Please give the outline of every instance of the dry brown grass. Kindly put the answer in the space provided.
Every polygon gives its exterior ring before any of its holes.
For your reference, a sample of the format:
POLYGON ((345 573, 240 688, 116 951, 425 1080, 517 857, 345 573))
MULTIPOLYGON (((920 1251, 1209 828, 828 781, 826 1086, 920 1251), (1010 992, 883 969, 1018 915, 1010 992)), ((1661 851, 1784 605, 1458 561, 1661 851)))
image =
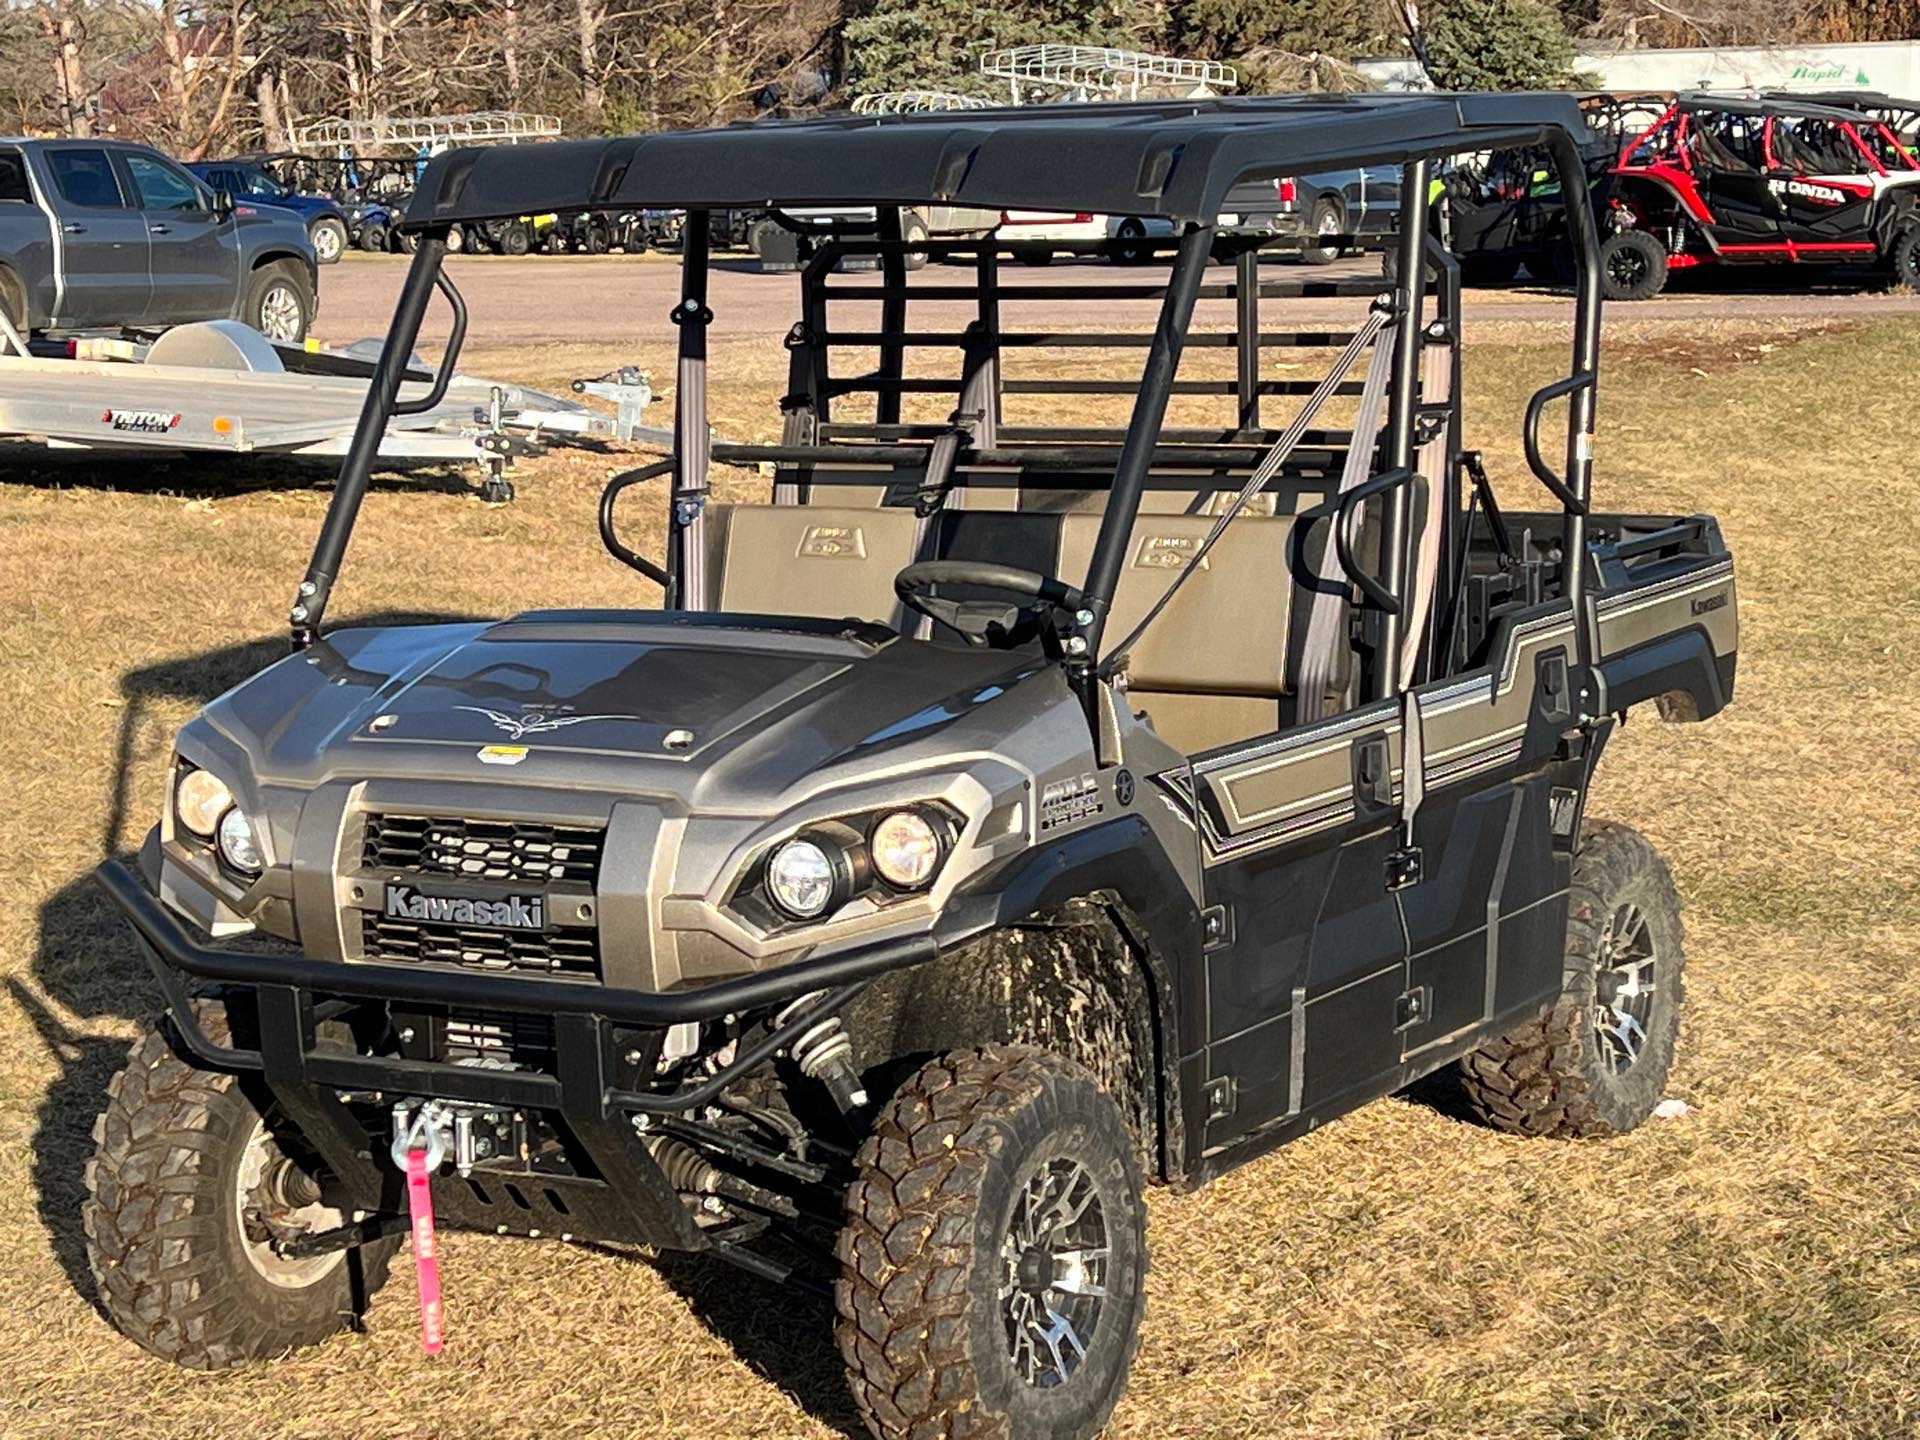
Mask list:
MULTIPOLYGON (((1571 1145, 1503 1139, 1406 1100, 1375 1105, 1188 1198, 1155 1197, 1151 1312, 1118 1436, 1897 1436, 1920 1428, 1920 992, 1916 830, 1920 496, 1912 476, 1911 320, 1809 335, 1759 320, 1673 346, 1670 325, 1615 325, 1602 392, 1602 483, 1607 507, 1716 511, 1739 557, 1744 634, 1738 704, 1705 727, 1633 723, 1608 757, 1598 809, 1642 826, 1671 857, 1690 912, 1692 1010, 1674 1090, 1694 1111, 1613 1143, 1571 1145)), ((280 617, 326 501, 324 489, 250 471, 247 481, 0 452, 1 885, 18 914, 0 945, 0 1237, 9 1261, 0 1279, 0 1435, 344 1436, 415 1435, 822 1436, 851 1423, 817 1310, 727 1272, 564 1247, 457 1235, 445 1247, 452 1347, 438 1363, 418 1355, 410 1278, 400 1274, 373 1309, 369 1331, 246 1373, 206 1376, 171 1369, 118 1338, 92 1308, 79 1235, 80 1171, 106 1079, 154 997, 124 933, 84 881, 103 849, 133 844, 159 806, 169 731, 209 695, 278 652, 280 617)), ((590 515, 607 460, 579 456, 530 465, 512 508, 395 481, 371 495, 337 601, 340 616, 398 610, 490 613, 539 603, 652 603, 650 591, 597 552, 590 515)), ((1480 329, 1469 365, 1471 431, 1502 475, 1521 475, 1514 425, 1527 387, 1552 372, 1562 341, 1546 326, 1480 329)), ((731 433, 769 435, 779 358, 728 352, 716 357, 715 420, 731 433)), ((473 353, 469 363, 551 383, 619 360, 578 347, 473 353)))

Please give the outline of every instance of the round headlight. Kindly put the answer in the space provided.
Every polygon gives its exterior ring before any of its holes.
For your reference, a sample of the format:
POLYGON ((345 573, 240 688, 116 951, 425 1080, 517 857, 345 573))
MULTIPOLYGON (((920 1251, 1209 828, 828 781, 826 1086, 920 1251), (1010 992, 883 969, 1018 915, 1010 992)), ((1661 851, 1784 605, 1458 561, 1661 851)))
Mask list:
POLYGON ((264 860, 253 828, 247 816, 236 806, 228 810, 219 822, 218 833, 218 845, 221 856, 230 867, 239 872, 250 875, 258 875, 263 868, 264 860))
POLYGON ((897 811, 886 815, 874 826, 869 843, 869 854, 875 870, 888 883, 900 889, 916 889, 928 884, 938 868, 941 851, 940 836, 925 816, 915 811, 897 811))
POLYGON ((833 900, 836 887, 836 869, 833 858, 821 844, 807 839, 793 839, 780 846, 769 859, 767 870, 767 888, 775 903, 791 917, 809 920, 821 915, 833 900))
POLYGON ((230 789, 209 771, 195 769, 185 771, 177 783, 175 801, 177 818, 184 828, 203 838, 212 838, 223 814, 234 804, 230 789))

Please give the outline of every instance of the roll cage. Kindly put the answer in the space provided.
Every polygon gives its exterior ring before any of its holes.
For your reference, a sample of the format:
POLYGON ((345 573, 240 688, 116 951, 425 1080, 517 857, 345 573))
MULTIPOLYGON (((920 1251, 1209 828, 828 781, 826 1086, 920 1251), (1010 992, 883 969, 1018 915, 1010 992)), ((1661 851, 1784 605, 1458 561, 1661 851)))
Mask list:
MULTIPOLYGON (((713 464, 773 466, 776 503, 802 503, 816 487, 894 477, 923 516, 990 472, 1016 472, 1023 486, 1104 492, 1099 534, 1071 608, 1056 609, 1047 648, 1087 703, 1119 657, 1104 629, 1137 514, 1159 468, 1236 477, 1283 456, 1289 464, 1331 466, 1352 436, 1320 427, 1273 427, 1264 402, 1286 394, 1324 400, 1325 383, 1266 378, 1274 349, 1356 350, 1357 334, 1263 329, 1262 302, 1293 295, 1376 295, 1367 328, 1395 339, 1381 438, 1367 482, 1341 495, 1329 526, 1340 564, 1373 625, 1360 694, 1383 700, 1449 665, 1475 515, 1503 536, 1493 494, 1460 445, 1457 401, 1433 414, 1419 405, 1422 339, 1459 339, 1460 270, 1427 225, 1432 165, 1448 155, 1539 146, 1571 194, 1586 188, 1578 108, 1562 95, 1298 97, 827 119, 604 141, 452 152, 429 167, 403 227, 419 242, 355 434, 289 619, 296 648, 317 638, 387 420, 438 400, 465 336, 466 308, 443 267, 449 227, 534 212, 665 205, 685 209, 673 456, 610 481, 601 503, 601 534, 612 554, 663 587, 667 609, 709 610, 705 530, 713 464), (710 213, 743 203, 781 209, 866 203, 877 216, 872 232, 828 237, 801 277, 801 317, 786 338, 791 361, 779 444, 723 445, 711 439, 706 398, 710 213), (1159 302, 1150 333, 1011 328, 1001 264, 1015 252, 999 238, 907 243, 902 210, 928 203, 1157 214, 1173 221, 1173 236, 1146 242, 1167 273, 1133 283, 1021 285, 1019 299, 1159 302), (1213 218, 1231 186, 1267 176, 1363 164, 1400 167, 1401 217, 1391 272, 1427 283, 1271 278, 1261 267, 1262 238, 1217 232, 1213 218), (1014 380, 1001 375, 1004 357, 1040 344, 1145 351, 1136 379, 1014 380), (672 475, 666 556, 655 562, 621 543, 612 517, 618 496, 637 482, 672 475), (1132 398, 1123 426, 1003 424, 1003 401, 1019 393, 1132 398), (1407 644, 1415 508, 1423 498, 1441 530, 1439 573, 1423 634, 1407 644), (426 396, 401 396, 403 373, 436 290, 454 312, 447 351, 426 396), (876 331, 837 328, 831 313, 854 287, 839 271, 848 261, 877 267, 880 281, 858 292, 881 310, 876 331), (1168 426, 1169 401, 1199 394, 1224 399, 1231 413, 1217 427, 1168 426), (1225 345, 1235 354, 1230 380, 1194 380, 1178 375, 1187 348, 1225 345), (1440 426, 1450 437, 1445 494, 1426 495, 1414 458, 1440 426), (909 304, 957 301, 973 313, 960 330, 909 331, 909 304), (945 425, 903 419, 903 396, 954 394, 955 414, 945 425), (968 266, 971 278, 908 286, 909 261, 921 255, 968 266), (1194 333, 1195 302, 1208 297, 1233 301, 1232 332, 1194 333), (959 378, 909 373, 906 356, 930 349, 959 352, 959 378), (1379 563, 1364 565, 1353 543, 1363 507, 1379 502, 1379 563), (871 370, 841 375, 832 356, 850 348, 878 355, 871 370), (870 397, 872 420, 840 418, 835 402, 870 397)), ((1522 430, 1529 468, 1560 505, 1560 557, 1585 557, 1600 301, 1595 220, 1588 206, 1568 206, 1577 283, 1569 373, 1532 396, 1522 430), (1561 468, 1548 461, 1540 432, 1547 405, 1569 401, 1561 468)), ((1602 711, 1587 565, 1560 559, 1558 595, 1574 610, 1578 718, 1602 711)))

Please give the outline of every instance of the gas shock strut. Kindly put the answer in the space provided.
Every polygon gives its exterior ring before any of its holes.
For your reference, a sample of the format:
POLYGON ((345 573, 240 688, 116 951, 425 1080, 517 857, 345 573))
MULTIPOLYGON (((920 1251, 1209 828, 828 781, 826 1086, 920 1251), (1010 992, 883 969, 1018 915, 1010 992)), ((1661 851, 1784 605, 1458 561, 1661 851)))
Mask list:
MULTIPOLYGON (((852 1047, 839 1016, 830 1015, 809 1026, 786 1046, 787 1051, 803 1074, 826 1085, 838 1108, 847 1113, 867 1105, 868 1097, 852 1061, 852 1047)), ((774 1022, 776 1029, 821 1000, 823 991, 802 996, 789 1003, 776 1014, 774 1022)))

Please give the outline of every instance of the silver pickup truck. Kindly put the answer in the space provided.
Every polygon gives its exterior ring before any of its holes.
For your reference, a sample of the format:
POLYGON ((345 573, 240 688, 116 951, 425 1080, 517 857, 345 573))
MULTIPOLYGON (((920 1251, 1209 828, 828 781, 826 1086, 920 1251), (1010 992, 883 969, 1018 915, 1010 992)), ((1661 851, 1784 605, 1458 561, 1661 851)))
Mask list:
POLYGON ((176 323, 236 318, 280 343, 303 340, 314 315, 317 291, 316 260, 304 223, 294 213, 216 192, 168 158, 146 146, 103 140, 0 139, 0 309, 20 332, 163 329, 176 323))

